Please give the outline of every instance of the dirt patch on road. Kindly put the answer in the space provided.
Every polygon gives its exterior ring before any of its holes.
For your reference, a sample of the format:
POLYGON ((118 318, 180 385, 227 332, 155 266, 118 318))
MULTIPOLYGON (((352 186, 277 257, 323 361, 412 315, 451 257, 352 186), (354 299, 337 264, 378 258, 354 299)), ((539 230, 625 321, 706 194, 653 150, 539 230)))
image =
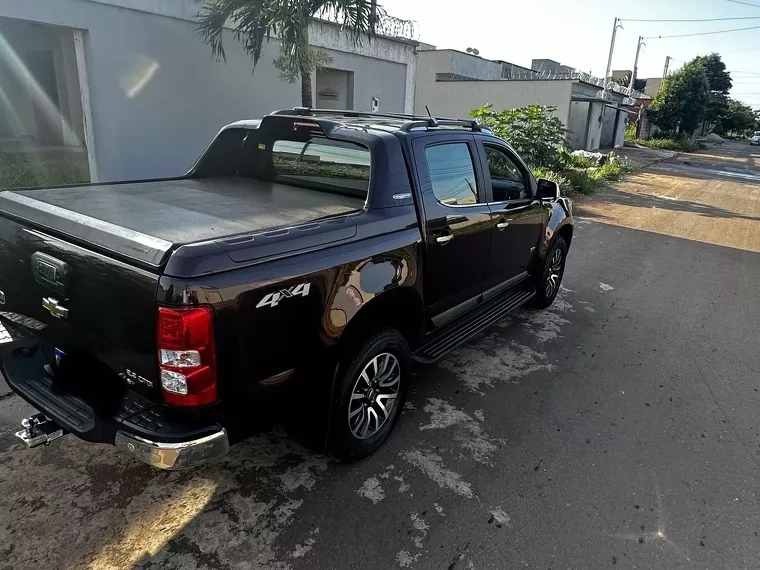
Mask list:
POLYGON ((760 252, 760 170, 754 170, 755 160, 749 147, 734 147, 726 149, 713 150, 701 155, 682 155, 676 159, 634 174, 602 194, 577 201, 576 215, 593 218, 601 222, 746 250, 760 252), (741 162, 743 168, 736 168, 737 161, 741 162))

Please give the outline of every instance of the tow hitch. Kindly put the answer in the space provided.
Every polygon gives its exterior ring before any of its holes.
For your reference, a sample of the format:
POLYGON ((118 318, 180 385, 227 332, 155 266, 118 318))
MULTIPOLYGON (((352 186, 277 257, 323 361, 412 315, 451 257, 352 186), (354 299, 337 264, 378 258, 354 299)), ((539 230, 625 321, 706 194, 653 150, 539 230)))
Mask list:
POLYGON ((52 441, 57 439, 65 435, 63 429, 43 414, 39 413, 27 418, 23 419, 21 423, 23 429, 15 434, 28 448, 33 448, 43 444, 47 445, 52 441))

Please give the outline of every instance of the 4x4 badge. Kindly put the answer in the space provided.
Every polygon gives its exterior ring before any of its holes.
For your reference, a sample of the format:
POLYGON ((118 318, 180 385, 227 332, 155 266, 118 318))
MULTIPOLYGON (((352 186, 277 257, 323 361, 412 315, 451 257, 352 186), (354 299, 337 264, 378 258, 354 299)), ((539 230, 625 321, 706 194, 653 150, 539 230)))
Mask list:
POLYGON ((277 306, 280 301, 284 299, 299 296, 305 297, 309 295, 310 289, 310 283, 302 283, 288 289, 284 289, 267 295, 257 304, 256 309, 261 308, 266 306, 273 307, 277 306))
POLYGON ((66 319, 68 315, 69 311, 68 309, 59 304, 57 300, 51 297, 43 298, 42 303, 43 308, 47 310, 53 317, 60 319, 66 319))

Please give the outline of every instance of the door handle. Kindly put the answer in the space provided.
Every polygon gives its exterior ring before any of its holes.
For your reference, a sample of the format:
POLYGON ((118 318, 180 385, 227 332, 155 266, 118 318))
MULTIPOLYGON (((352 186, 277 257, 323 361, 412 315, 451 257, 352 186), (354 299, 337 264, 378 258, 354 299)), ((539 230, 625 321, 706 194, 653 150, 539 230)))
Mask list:
POLYGON ((502 231, 509 226, 509 222, 503 220, 496 224, 496 228, 500 231, 502 231))
POLYGON ((454 237, 454 235, 452 234, 448 234, 446 235, 440 236, 436 238, 437 242, 444 245, 451 241, 454 237))

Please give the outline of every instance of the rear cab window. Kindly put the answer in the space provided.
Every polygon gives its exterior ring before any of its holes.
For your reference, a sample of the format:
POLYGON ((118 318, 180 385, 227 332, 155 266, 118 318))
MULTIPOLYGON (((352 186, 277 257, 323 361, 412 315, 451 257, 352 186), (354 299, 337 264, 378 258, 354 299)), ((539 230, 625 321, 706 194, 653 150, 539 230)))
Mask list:
POLYGON ((366 202, 370 188, 372 155, 369 147, 359 143, 328 137, 318 124, 310 122, 293 122, 287 117, 272 119, 268 129, 263 124, 257 128, 230 127, 221 132, 200 159, 193 172, 195 178, 234 177, 247 178, 264 182, 276 183, 355 198, 366 202))
POLYGON ((278 140, 272 144, 272 163, 276 182, 293 183, 318 189, 332 189, 365 198, 369 192, 371 157, 369 149, 353 143, 322 138, 312 138, 306 141, 278 140))

